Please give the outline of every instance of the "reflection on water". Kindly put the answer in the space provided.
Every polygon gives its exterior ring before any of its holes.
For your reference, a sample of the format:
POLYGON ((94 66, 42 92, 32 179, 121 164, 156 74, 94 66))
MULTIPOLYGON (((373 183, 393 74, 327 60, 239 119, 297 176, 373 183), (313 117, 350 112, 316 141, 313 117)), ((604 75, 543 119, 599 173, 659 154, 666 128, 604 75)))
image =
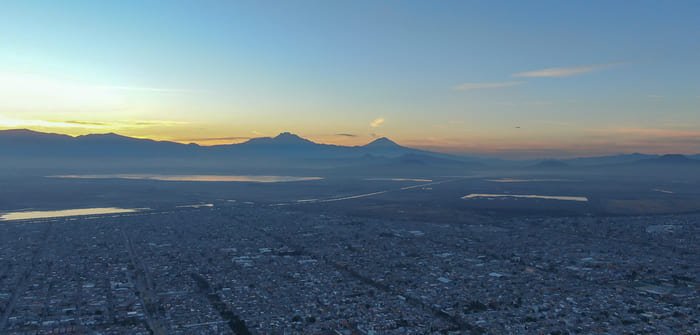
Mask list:
POLYGON ((559 200, 578 201, 585 202, 589 200, 585 197, 567 196, 553 196, 531 195, 525 195, 503 194, 468 194, 470 195, 463 196, 462 199, 477 198, 491 198, 504 197, 527 198, 544 199, 555 200, 559 200))
POLYGON ((364 180, 375 181, 407 181, 426 182, 430 182, 433 180, 428 179, 408 178, 367 178, 364 180))
POLYGON ((300 181, 321 180, 321 177, 307 177, 285 176, 261 176, 239 175, 171 175, 149 174, 105 174, 103 175, 64 175, 50 176, 48 177, 61 178, 99 179, 125 179, 148 180, 171 181, 196 181, 219 182, 259 182, 263 183, 284 182, 300 181))
POLYGON ((380 192, 376 192, 364 194, 349 196, 339 198, 335 198, 320 200, 320 202, 332 202, 346 200, 361 198, 368 197, 381 194, 388 192, 389 191, 378 191, 380 192))
POLYGON ((35 219, 43 218, 66 217, 75 216, 94 215, 105 214, 128 213, 144 210, 144 208, 136 209, 128 209, 109 207, 111 208, 95 208, 75 209, 51 211, 29 211, 11 212, 0 215, 0 221, 35 219))
POLYGON ((499 179, 486 179, 486 181, 495 182, 507 183, 526 182, 562 182, 569 181, 571 180, 563 179, 520 179, 506 178, 503 178, 499 179))
POLYGON ((215 205, 208 203, 210 204, 201 204, 185 205, 181 205, 175 207, 177 208, 195 208, 208 207, 212 207, 215 205))

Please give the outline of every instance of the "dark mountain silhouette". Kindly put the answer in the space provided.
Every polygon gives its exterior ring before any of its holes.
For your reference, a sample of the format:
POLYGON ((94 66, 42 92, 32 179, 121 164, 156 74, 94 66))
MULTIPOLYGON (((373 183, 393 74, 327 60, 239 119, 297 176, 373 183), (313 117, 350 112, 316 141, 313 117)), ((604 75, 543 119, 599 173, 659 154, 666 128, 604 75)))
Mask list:
POLYGON ((641 160, 635 163, 640 164, 649 164, 672 165, 678 165, 676 164, 685 165, 696 165, 700 164, 700 160, 692 159, 684 155, 678 154, 667 154, 659 157, 641 160))
POLYGON ((404 147, 383 136, 363 146, 342 146, 317 143, 288 132, 272 137, 255 138, 239 144, 208 146, 134 138, 111 133, 105 134, 95 134, 73 137, 65 135, 45 133, 22 129, 0 130, 0 156, 5 167, 21 168, 54 167, 114 167, 129 166, 135 169, 143 166, 175 168, 196 168, 203 167, 220 169, 243 168, 256 171, 263 169, 324 169, 345 166, 361 172, 363 166, 388 173, 398 170, 418 171, 422 168, 449 170, 456 174, 466 168, 476 168, 488 166, 502 168, 525 168, 531 171, 539 170, 548 172, 574 169, 580 171, 591 169, 640 170, 658 170, 660 165, 669 169, 693 169, 700 165, 700 161, 681 155, 667 155, 663 156, 636 154, 560 160, 548 160, 524 162, 500 161, 440 153, 404 147))
POLYGON ((627 163, 638 161, 644 159, 656 158, 659 155, 652 155, 637 153, 630 154, 624 154, 608 156, 590 157, 586 157, 569 159, 561 160, 566 163, 577 166, 584 166, 605 165, 627 163))
POLYGON ((4 146, 16 145, 27 146, 53 144, 70 143, 74 138, 67 135, 44 133, 23 129, 11 129, 9 130, 4 130, 0 131, 0 143, 4 146))
POLYGON ((404 147, 386 138, 380 138, 366 145, 351 147, 316 143, 285 131, 275 137, 254 138, 240 144, 218 145, 209 147, 192 144, 188 145, 174 142, 133 138, 112 133, 104 134, 93 134, 74 137, 63 135, 44 133, 24 129, 0 130, 0 155, 7 157, 60 158, 85 157, 184 158, 231 159, 253 157, 312 159, 359 159, 363 157, 379 157, 392 158, 411 153, 418 153, 426 155, 444 156, 445 154, 435 153, 404 147))
POLYGON ((74 137, 63 135, 37 132, 23 129, 0 131, 0 154, 6 157, 59 158, 84 157, 174 157, 191 155, 198 146, 188 145, 172 142, 133 138, 112 133, 104 134, 93 134, 74 137))
POLYGON ((299 137, 298 135, 287 132, 283 132, 273 138, 269 137, 265 137, 255 138, 249 140, 239 145, 244 145, 248 146, 255 145, 316 145, 316 143, 306 139, 299 137))
POLYGON ((7 130, 0 130, 0 140, 7 141, 15 140, 22 141, 31 141, 54 140, 61 140, 72 139, 73 137, 66 135, 47 133, 38 132, 26 129, 9 129, 7 130))
POLYGON ((619 173, 620 175, 628 178, 634 176, 644 176, 651 177, 666 176, 680 179, 700 175, 700 160, 691 159, 684 155, 672 154, 657 156, 624 163, 599 166, 599 170, 603 170, 609 173, 619 173))
POLYGON ((366 148, 404 148, 399 145, 391 140, 385 137, 381 137, 361 147, 366 148))
POLYGON ((557 170, 573 169, 579 171, 586 171, 590 169, 598 170, 603 169, 627 170, 638 169, 650 169, 655 171, 662 167, 671 168, 691 168, 696 166, 700 166, 700 160, 694 159, 687 156, 678 154, 656 155, 650 155, 638 153, 609 156, 579 158, 560 160, 543 160, 529 166, 530 169, 557 170))

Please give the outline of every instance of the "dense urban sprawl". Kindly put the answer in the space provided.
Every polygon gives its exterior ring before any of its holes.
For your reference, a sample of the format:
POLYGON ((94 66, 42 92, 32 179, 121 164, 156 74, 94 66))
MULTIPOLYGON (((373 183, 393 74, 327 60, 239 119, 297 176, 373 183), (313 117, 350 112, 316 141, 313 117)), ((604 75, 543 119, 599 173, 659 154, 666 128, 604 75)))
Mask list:
POLYGON ((36 220, 0 224, 0 334, 480 334, 697 334, 700 329, 700 218, 699 214, 631 217, 562 217, 492 218, 474 215, 453 223, 345 215, 288 206, 278 207, 238 203, 223 205, 119 215, 36 220))

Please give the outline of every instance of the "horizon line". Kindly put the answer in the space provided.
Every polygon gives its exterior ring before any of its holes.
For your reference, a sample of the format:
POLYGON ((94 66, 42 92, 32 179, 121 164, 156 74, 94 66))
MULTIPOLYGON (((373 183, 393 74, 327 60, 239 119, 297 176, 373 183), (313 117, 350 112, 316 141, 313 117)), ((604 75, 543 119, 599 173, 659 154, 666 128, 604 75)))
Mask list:
MULTIPOLYGON (((323 142, 317 142, 288 131, 284 131, 275 136, 245 137, 225 137, 220 139, 247 139, 247 141, 206 145, 185 139, 158 138, 156 137, 124 135, 114 132, 73 135, 64 133, 40 131, 27 128, 0 128, 0 132, 13 131, 25 131, 40 134, 67 136, 75 139, 81 137, 93 135, 115 135, 120 137, 158 142, 173 143, 184 145, 194 145, 205 148, 219 146, 232 146, 249 142, 250 140, 267 138, 271 139, 284 134, 291 134, 314 144, 352 148, 362 147, 381 139, 386 139, 404 148, 435 153, 467 157, 491 159, 499 159, 513 161, 546 160, 566 160, 582 158, 610 157, 635 154, 653 156, 675 155, 690 156, 698 156, 700 152, 694 153, 665 152, 653 153, 638 151, 626 152, 622 151, 605 153, 606 152, 591 152, 587 153, 563 150, 559 148, 521 149, 505 149, 473 151, 465 152, 454 146, 417 145, 405 146, 397 143, 387 137, 378 137, 369 142, 362 145, 346 145, 323 142), (539 151, 543 154, 531 157, 515 157, 519 153, 534 153, 539 151), (553 153, 545 154, 548 150, 553 153), (559 153, 558 157, 552 154, 559 153)), ((215 140, 219 138, 208 138, 215 140)))

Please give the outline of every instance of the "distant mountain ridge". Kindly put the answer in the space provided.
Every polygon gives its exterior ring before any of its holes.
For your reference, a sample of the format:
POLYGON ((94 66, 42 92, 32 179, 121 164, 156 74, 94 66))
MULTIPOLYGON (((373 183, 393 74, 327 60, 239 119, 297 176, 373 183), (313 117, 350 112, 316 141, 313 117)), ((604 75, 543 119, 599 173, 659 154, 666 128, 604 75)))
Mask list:
POLYGON ((183 154, 192 151, 190 146, 173 142, 133 138, 112 133, 83 135, 74 137, 66 135, 38 132, 25 129, 13 129, 11 130, 0 130, 0 155, 18 157, 102 157, 106 156, 129 157, 147 157, 155 154, 163 156, 183 154))
POLYGON ((38 132, 25 129, 13 129, 9 130, 0 130, 0 156, 39 157, 103 157, 107 156, 130 157, 213 157, 238 154, 243 155, 309 158, 344 158, 370 156, 393 158, 412 153, 442 156, 442 154, 404 147, 386 138, 380 138, 362 146, 343 146, 317 143, 286 131, 274 137, 264 137, 254 138, 242 143, 225 145, 205 146, 194 144, 184 144, 176 142, 134 138, 112 133, 83 135, 74 137, 65 135, 38 132))
POLYGON ((677 154, 666 154, 659 157, 645 159, 640 161, 641 163, 652 164, 700 164, 700 160, 692 159, 685 155, 677 154))
POLYGON ((363 146, 363 147, 368 148, 391 148, 402 147, 393 141, 385 137, 381 137, 363 146))
POLYGON ((290 145, 312 145, 316 143, 292 133, 287 132, 283 132, 273 138, 271 137, 265 137, 253 138, 241 144, 245 145, 267 144, 290 145))
POLYGON ((46 133, 23 129, 0 130, 0 156, 6 160, 12 158, 41 160, 50 159, 97 158, 112 159, 177 159, 192 162, 204 161, 231 164, 249 161, 250 165, 275 163, 299 166, 357 166, 384 165, 388 167, 404 165, 419 166, 487 166, 493 164, 505 167, 523 167, 530 171, 541 170, 545 171, 579 169, 592 167, 657 166, 691 166, 700 165, 700 155, 687 156, 681 155, 648 155, 639 153, 610 156, 552 160, 514 161, 500 160, 495 163, 491 160, 474 157, 454 155, 405 147, 385 137, 378 138, 367 144, 358 146, 346 146, 317 143, 286 131, 274 137, 260 137, 236 144, 207 146, 129 137, 113 133, 84 135, 75 137, 60 134, 46 133))

